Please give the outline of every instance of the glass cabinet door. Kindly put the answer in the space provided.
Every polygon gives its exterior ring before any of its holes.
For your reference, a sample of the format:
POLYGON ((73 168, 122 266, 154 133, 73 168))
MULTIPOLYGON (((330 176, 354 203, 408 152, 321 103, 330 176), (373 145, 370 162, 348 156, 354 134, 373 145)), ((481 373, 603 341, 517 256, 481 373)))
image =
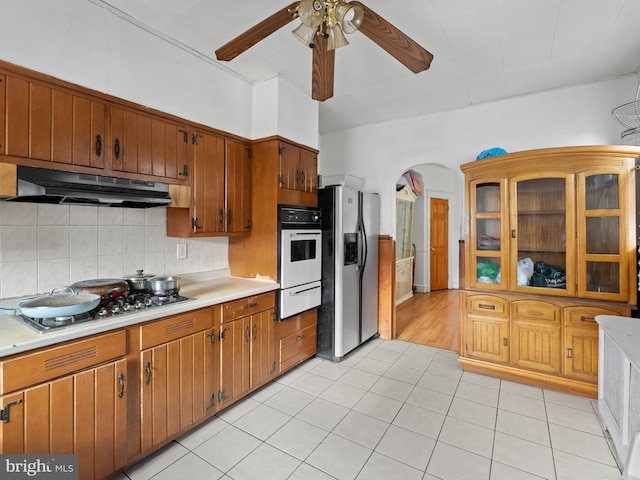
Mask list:
POLYGON ((556 176, 532 178, 511 181, 511 247, 510 258, 511 272, 510 289, 539 294, 562 295, 575 295, 575 262, 574 258, 575 246, 575 230, 574 205, 568 205, 568 200, 574 197, 574 176, 560 174, 556 176))
POLYGON ((471 183, 470 196, 470 210, 474 216, 471 220, 471 226, 469 251, 472 268, 467 277, 469 284, 476 287, 487 288, 504 289, 507 284, 507 276, 504 270, 506 264, 506 246, 504 242, 506 235, 506 228, 505 183, 501 181, 480 181, 471 183))
POLYGON ((622 266, 625 253, 624 247, 628 230, 627 222, 621 217, 623 207, 626 202, 626 186, 621 185, 621 176, 617 172, 605 173, 600 172, 592 174, 586 173, 578 175, 578 233, 579 237, 578 280, 579 296, 612 300, 627 300, 628 280, 627 273, 622 266))

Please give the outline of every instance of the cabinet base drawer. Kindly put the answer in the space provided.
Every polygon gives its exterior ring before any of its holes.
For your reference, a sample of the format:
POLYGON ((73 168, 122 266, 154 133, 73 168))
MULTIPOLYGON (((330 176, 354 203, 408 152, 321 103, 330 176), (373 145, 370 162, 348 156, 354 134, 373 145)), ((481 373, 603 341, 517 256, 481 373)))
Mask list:
POLYGON ((105 334, 37 352, 23 355, 16 358, 0 362, 0 377, 1 381, 0 394, 3 394, 34 385, 118 358, 123 357, 127 353, 126 332, 122 331, 105 334))
POLYGON ((233 301, 227 302, 222 305, 222 322, 226 322, 231 321, 237 318, 248 316, 263 311, 275 308, 275 291, 273 291, 248 297, 233 301))
POLYGON ((317 350, 317 326, 314 324, 281 339, 279 347, 280 357, 280 369, 283 371, 297 364, 315 354, 317 350))

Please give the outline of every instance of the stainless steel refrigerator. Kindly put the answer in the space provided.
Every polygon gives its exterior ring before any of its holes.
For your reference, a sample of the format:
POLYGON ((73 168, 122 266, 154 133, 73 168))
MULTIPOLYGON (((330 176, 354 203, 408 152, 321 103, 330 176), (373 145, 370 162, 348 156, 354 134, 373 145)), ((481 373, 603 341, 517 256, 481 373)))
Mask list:
POLYGON ((322 302, 318 312, 318 357, 339 361, 348 353, 378 333, 378 247, 379 225, 379 194, 366 193, 340 185, 324 187, 319 190, 319 204, 322 220, 322 302))

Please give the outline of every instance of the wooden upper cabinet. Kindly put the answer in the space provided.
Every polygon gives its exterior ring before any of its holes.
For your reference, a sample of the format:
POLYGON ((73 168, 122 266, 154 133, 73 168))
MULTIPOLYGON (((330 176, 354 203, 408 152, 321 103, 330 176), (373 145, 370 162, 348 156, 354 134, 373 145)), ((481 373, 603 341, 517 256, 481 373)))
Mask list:
POLYGON ((225 142, 224 138, 204 132, 193 133, 194 157, 194 166, 192 192, 193 211, 192 216, 192 232, 197 235, 202 234, 206 235, 225 232, 224 168, 225 142))
POLYGON ((226 203, 226 232, 247 232, 251 230, 251 170, 250 147, 246 144, 227 138, 225 146, 226 203))
POLYGON ((7 155, 37 160, 101 168, 105 165, 102 149, 105 135, 105 104, 100 102, 40 83, 7 75, 5 81, 0 82, 6 85, 6 102, 3 95, 4 114, 2 121, 6 127, 6 141, 4 152, 7 155))
POLYGON ((6 154, 5 147, 6 144, 5 139, 6 132, 5 128, 6 122, 5 124, 6 115, 4 114, 6 111, 6 75, 0 73, 0 155, 6 154))
POLYGON ((279 162, 279 183, 281 188, 310 192, 317 192, 317 157, 316 153, 305 149, 295 145, 280 141, 278 146, 279 162))

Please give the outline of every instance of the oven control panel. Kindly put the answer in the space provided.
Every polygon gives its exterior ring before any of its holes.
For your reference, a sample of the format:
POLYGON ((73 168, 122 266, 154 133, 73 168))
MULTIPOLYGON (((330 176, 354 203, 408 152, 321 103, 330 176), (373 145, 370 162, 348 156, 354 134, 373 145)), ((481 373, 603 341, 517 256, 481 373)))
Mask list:
POLYGON ((321 224, 321 217, 319 208, 308 207, 286 206, 279 206, 279 222, 282 228, 307 227, 305 228, 319 227, 321 224))

